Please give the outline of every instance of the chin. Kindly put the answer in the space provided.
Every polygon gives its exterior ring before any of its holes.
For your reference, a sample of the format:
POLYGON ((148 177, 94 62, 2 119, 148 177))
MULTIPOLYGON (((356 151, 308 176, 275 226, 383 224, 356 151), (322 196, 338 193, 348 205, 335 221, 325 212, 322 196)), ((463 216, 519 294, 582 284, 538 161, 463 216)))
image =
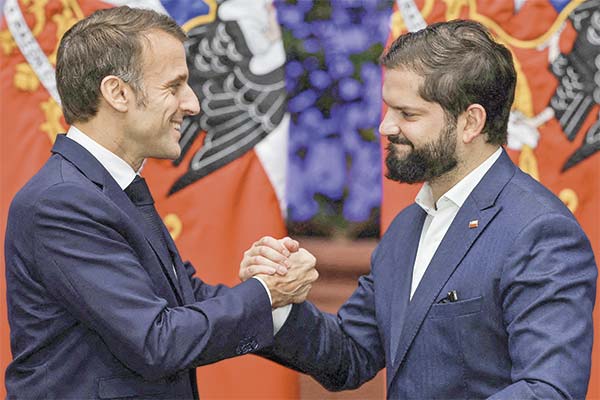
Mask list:
POLYGON ((164 157, 170 160, 174 160, 178 158, 181 154, 181 151, 179 147, 177 150, 170 151, 167 157, 164 157))

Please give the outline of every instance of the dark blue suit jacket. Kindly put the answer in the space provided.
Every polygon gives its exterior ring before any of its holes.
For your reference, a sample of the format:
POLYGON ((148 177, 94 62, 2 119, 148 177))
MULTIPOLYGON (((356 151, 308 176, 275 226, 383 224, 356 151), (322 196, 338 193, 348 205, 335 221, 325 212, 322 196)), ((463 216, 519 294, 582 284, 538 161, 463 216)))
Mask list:
POLYGON ((194 367, 257 350, 273 341, 271 309, 268 296, 258 280, 252 279, 233 288, 207 285, 193 276, 194 270, 190 264, 182 262, 173 242, 169 241, 169 254, 165 254, 143 218, 124 192, 96 159, 78 144, 59 134, 54 147, 52 157, 15 197, 10 208, 5 242, 7 297, 13 359, 6 372, 6 385, 9 398, 96 399, 152 397, 169 399, 197 397, 194 367), (178 277, 171 270, 174 264, 178 277))
POLYGON ((392 223, 372 257, 371 274, 360 279, 358 288, 335 316, 322 313, 309 303, 295 306, 269 353, 276 360, 311 375, 331 390, 352 389, 370 379, 383 367, 387 367, 387 397, 395 399, 469 399, 480 398, 507 399, 581 399, 585 397, 590 374, 592 339, 592 311, 595 299, 597 269, 589 242, 572 215, 556 197, 514 165, 504 152, 464 203, 442 241, 413 297, 409 303, 413 264, 426 212, 414 204, 401 212, 392 223), (460 300, 454 302, 442 301, 452 289, 457 291, 460 300), (478 220, 477 228, 469 228, 469 221, 478 220))

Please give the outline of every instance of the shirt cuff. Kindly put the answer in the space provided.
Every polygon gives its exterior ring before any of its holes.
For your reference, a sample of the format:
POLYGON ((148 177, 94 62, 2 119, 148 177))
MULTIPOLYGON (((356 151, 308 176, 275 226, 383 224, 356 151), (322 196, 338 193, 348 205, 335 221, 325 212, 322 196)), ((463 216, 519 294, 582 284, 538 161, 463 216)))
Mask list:
POLYGON ((273 321, 274 335, 276 335, 281 328, 282 328, 286 321, 290 313, 292 308, 292 303, 287 305, 279 308, 277 308, 272 311, 273 321))
POLYGON ((256 276, 251 277, 255 279, 256 279, 261 283, 268 295, 269 299, 269 301, 272 307, 272 297, 269 289, 266 283, 260 278, 256 276))
MULTIPOLYGON (((292 304, 288 304, 288 305, 274 309, 272 312, 273 326, 274 334, 275 336, 285 323, 291 311, 292 304)), ((251 278, 257 279, 261 283, 268 295, 271 306, 272 304, 272 299, 270 291, 266 283, 260 278, 255 276, 251 278)))

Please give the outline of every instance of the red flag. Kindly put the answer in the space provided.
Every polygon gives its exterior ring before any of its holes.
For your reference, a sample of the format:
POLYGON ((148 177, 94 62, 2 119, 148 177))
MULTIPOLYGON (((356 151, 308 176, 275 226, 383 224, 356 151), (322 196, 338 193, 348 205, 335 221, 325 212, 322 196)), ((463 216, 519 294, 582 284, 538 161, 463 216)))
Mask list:
MULTIPOLYGON (((171 161, 149 160, 143 172, 151 187, 161 216, 170 230, 183 257, 192 261, 199 275, 206 282, 234 285, 239 282, 237 275, 243 251, 263 235, 284 236, 286 231, 282 210, 285 175, 279 161, 270 159, 267 154, 277 153, 286 156, 286 117, 279 127, 255 146, 201 179, 188 181, 188 185, 169 196, 175 182, 188 171, 189 162, 200 147, 201 140, 194 142, 176 168, 171 161)), ((7 27, 7 20, 3 18, 0 33, 0 117, 1 135, 0 158, 0 224, 5 227, 9 204, 14 195, 48 158, 56 134, 67 130, 60 108, 50 95, 20 50, 7 27)), ((198 379, 201 398, 289 398, 298 396, 297 374, 271 362, 254 356, 246 356, 198 369, 198 379)), ((52 66, 55 64, 57 45, 64 32, 78 20, 98 9, 109 7, 108 3, 92 0, 73 2, 53 0, 31 2, 20 0, 18 4, 29 30, 52 66)), ((3 372, 11 359, 5 301, 0 303, 0 368, 3 372)), ((0 279, 0 295, 5 296, 5 280, 0 279)), ((0 387, 0 397, 6 396, 3 383, 0 387)), ((3 227, 0 239, 3 244, 5 231, 3 227)), ((216 1, 206 1, 212 7, 216 7, 216 1)), ((2 248, 0 256, 4 259, 2 248)))

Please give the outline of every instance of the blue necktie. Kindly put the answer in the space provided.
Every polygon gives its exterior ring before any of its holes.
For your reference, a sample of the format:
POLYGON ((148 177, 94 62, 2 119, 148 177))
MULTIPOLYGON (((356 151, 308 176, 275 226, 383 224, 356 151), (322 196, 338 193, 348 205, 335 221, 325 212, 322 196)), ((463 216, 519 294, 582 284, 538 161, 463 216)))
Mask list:
POLYGON ((124 191, 132 201, 138 210, 152 230, 151 234, 154 238, 158 238, 162 247, 159 251, 171 261, 172 265, 170 266, 164 266, 167 268, 172 267, 175 274, 176 275, 173 262, 165 236, 165 232, 164 225, 154 205, 154 201, 149 189, 144 178, 137 175, 133 181, 124 191))
POLYGON ((164 251, 168 254, 168 246, 164 236, 163 223, 154 206, 154 201, 149 189, 144 178, 137 175, 133 181, 124 191, 136 206, 148 224, 151 228, 152 226, 153 234, 160 239, 164 251))

